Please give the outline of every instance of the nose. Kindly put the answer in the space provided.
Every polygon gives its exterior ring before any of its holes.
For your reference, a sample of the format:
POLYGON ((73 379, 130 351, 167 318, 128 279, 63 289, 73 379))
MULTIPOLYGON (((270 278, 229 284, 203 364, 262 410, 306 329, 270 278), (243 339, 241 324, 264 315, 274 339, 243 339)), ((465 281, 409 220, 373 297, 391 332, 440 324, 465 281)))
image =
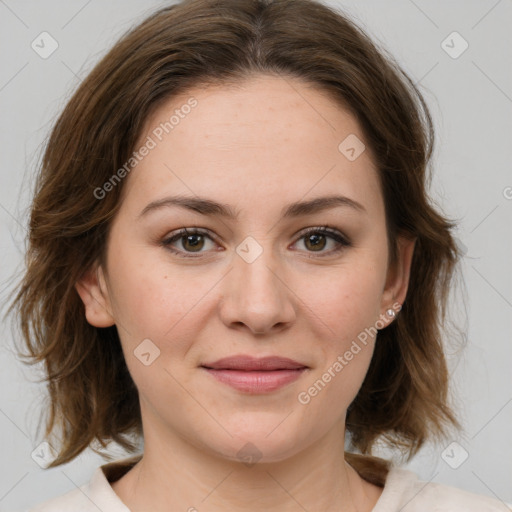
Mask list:
POLYGON ((288 328, 293 322, 296 316, 294 305, 295 296, 282 265, 279 265, 273 257, 269 248, 265 249, 252 263, 237 254, 234 254, 233 267, 224 280, 224 288, 220 308, 220 316, 227 327, 241 329, 247 329, 254 334, 262 334, 273 333, 288 328))

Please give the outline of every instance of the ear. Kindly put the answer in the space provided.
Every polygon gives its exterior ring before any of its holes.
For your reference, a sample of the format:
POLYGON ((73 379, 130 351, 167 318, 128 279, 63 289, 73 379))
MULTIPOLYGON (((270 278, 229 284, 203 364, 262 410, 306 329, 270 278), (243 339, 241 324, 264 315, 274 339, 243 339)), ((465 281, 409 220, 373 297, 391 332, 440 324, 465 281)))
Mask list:
POLYGON ((409 282, 411 266, 416 238, 408 238, 404 236, 398 236, 397 241, 397 258, 394 264, 389 264, 385 287, 383 291, 381 306, 381 313, 385 313, 388 309, 392 309, 397 313, 405 300, 409 282))
POLYGON ((94 264, 92 268, 85 273, 80 280, 75 283, 75 287, 85 307, 86 318, 88 323, 96 327, 109 327, 115 324, 115 321, 112 312, 110 300, 102 267, 100 265, 94 264))

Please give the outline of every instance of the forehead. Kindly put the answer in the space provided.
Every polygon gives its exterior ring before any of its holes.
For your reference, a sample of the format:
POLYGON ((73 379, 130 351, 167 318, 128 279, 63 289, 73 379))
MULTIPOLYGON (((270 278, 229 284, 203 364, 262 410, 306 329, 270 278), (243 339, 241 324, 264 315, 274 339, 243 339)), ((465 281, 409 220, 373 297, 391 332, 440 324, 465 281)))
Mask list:
POLYGON ((135 149, 147 144, 152 147, 129 174, 129 196, 138 201, 153 199, 165 192, 205 196, 215 194, 218 199, 231 204, 244 195, 260 196, 269 200, 294 201, 310 192, 317 195, 336 191, 372 199, 379 191, 376 171, 368 147, 355 159, 349 159, 344 151, 347 139, 358 152, 364 147, 362 131, 354 116, 326 93, 296 78, 269 76, 257 76, 236 84, 195 87, 162 103, 148 119, 135 149))

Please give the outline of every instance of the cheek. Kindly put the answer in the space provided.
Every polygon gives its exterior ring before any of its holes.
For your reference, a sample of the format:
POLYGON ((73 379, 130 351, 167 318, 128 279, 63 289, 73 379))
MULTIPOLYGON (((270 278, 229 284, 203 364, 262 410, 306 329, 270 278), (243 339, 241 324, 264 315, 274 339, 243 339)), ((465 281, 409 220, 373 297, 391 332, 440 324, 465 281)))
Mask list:
POLYGON ((322 343, 317 346, 322 352, 321 362, 312 375, 310 381, 313 386, 311 398, 317 393, 323 395, 323 399, 317 400, 317 406, 328 405, 331 399, 348 406, 355 396, 366 374, 373 352, 377 321, 381 318, 380 303, 385 275, 385 269, 380 261, 374 258, 366 258, 361 253, 344 266, 333 270, 329 275, 319 272, 315 281, 319 285, 311 288, 315 292, 309 294, 308 307, 313 313, 317 324, 322 332, 322 343))
POLYGON ((200 299, 211 287, 206 283, 186 279, 180 275, 173 275, 164 264, 144 262, 143 255, 133 254, 133 258, 119 263, 111 274, 111 279, 114 299, 116 323, 128 369, 142 396, 151 397, 160 397, 164 388, 169 399, 178 400, 181 388, 176 384, 172 376, 176 373, 171 361, 183 361, 187 352, 193 344, 201 324, 201 317, 205 315, 200 299))
POLYGON ((133 251, 129 256, 119 260, 111 272, 111 281, 113 286, 114 310, 116 319, 122 325, 132 338, 141 337, 153 337, 160 338, 182 319, 198 300, 198 295, 206 293, 207 289, 205 283, 193 278, 189 279, 176 272, 172 273, 171 268, 161 261, 149 259, 145 251, 133 251))
POLYGON ((311 271, 308 280, 302 282, 300 295, 307 298, 308 305, 318 318, 325 323, 328 335, 327 339, 335 337, 339 341, 354 337, 363 329, 372 325, 378 320, 380 313, 380 305, 384 279, 384 269, 379 267, 378 263, 370 261, 366 264, 360 258, 357 264, 345 265, 331 269, 327 273, 324 268, 315 273, 311 271))
POLYGON ((158 379, 156 370, 166 368, 174 373, 178 372, 177 361, 183 366, 180 371, 193 364, 195 360, 186 357, 211 320, 213 290, 220 276, 212 271, 199 272, 198 267, 182 268, 173 268, 161 257, 150 259, 146 251, 133 251, 128 258, 116 260, 119 262, 110 273, 114 300, 114 311, 119 334, 128 368, 138 386, 163 386, 168 389, 173 377, 160 371, 158 379), (147 345, 151 354, 158 354, 151 366, 145 367, 137 357, 147 345))
POLYGON ((324 328, 321 342, 316 345, 322 355, 297 397, 300 406, 305 408, 305 428, 314 429, 318 417, 323 417, 325 425, 330 425, 342 416, 357 394, 366 375, 374 351, 376 329, 375 324, 379 317, 378 289, 380 281, 374 273, 367 273, 364 278, 359 274, 351 275, 347 274, 342 278, 326 281, 324 292, 318 292, 314 298, 316 311, 328 328, 324 328))

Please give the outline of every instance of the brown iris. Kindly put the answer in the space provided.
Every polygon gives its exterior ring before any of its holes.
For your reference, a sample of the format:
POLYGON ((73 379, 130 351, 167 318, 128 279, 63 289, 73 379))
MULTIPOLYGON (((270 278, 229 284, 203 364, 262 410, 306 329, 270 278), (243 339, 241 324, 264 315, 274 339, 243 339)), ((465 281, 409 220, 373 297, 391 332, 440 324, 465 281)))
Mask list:
POLYGON ((307 244, 311 242, 311 245, 314 251, 318 249, 321 250, 325 247, 326 239, 325 235, 316 233, 308 235, 305 238, 305 245, 309 248, 307 244))

